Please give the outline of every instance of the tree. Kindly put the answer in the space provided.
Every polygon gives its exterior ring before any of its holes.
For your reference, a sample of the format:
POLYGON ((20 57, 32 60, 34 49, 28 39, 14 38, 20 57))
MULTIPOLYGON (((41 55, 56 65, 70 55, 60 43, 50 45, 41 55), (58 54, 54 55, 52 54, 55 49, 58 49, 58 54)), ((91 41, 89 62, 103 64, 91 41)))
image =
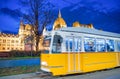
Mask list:
POLYGON ((32 26, 32 34, 34 38, 35 42, 35 47, 37 52, 38 50, 38 45, 40 40, 38 39, 40 39, 40 35, 42 34, 44 28, 51 22, 52 22, 53 19, 50 18, 54 18, 53 17, 51 9, 53 7, 49 2, 49 0, 23 0, 25 1, 21 1, 22 5, 28 6, 27 7, 28 12, 24 13, 23 16, 24 21, 32 26))

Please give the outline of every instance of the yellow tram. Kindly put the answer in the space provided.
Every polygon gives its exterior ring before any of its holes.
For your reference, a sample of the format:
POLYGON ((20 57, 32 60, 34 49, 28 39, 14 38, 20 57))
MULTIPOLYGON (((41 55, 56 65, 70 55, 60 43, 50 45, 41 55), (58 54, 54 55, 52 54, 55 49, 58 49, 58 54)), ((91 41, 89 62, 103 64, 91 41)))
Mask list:
POLYGON ((43 40, 44 51, 41 55, 41 70, 45 71, 46 72, 51 72, 54 76, 57 75, 62 75, 78 73, 82 73, 99 70, 105 69, 112 68, 119 66, 120 66, 120 34, 108 32, 103 31, 99 30, 86 28, 82 27, 68 27, 66 28, 61 28, 61 29, 48 32, 44 32, 44 42, 43 40))

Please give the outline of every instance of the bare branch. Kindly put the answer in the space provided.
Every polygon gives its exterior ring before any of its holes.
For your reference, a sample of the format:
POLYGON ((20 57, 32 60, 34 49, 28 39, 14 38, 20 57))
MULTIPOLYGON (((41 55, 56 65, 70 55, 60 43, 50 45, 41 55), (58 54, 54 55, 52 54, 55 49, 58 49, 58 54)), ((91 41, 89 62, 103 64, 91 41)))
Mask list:
POLYGON ((51 7, 49 3, 48 2, 50 1, 46 0, 29 0, 27 1, 29 6, 28 5, 30 12, 27 13, 29 14, 26 14, 23 16, 27 23, 31 24, 32 26, 33 31, 34 35, 33 33, 34 37, 35 41, 34 41, 36 46, 36 50, 38 50, 38 46, 40 34, 42 34, 44 27, 48 26, 46 25, 48 24, 52 21, 49 20, 53 20, 51 18, 51 11, 50 13, 51 7))

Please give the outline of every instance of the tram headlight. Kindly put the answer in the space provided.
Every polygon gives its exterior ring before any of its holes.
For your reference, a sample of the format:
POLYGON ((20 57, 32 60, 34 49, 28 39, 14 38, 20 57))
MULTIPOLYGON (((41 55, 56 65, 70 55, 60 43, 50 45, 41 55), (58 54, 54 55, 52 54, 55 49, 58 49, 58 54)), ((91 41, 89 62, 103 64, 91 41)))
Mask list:
POLYGON ((41 65, 47 66, 48 65, 47 62, 43 62, 45 61, 41 62, 41 65))

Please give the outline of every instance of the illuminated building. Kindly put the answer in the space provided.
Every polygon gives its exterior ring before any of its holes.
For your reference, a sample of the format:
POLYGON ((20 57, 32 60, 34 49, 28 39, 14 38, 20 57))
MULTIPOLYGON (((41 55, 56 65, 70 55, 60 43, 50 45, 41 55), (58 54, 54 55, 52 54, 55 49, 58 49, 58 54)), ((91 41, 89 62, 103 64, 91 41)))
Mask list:
POLYGON ((26 24, 23 24, 22 20, 20 23, 20 26, 19 31, 17 35, 14 34, 10 34, 0 33, 0 52, 6 51, 17 50, 21 50, 21 51, 25 50, 25 43, 24 45, 25 41, 24 43, 25 38, 29 35, 31 35, 32 27, 28 24, 24 25, 26 24))
POLYGON ((81 24, 77 21, 73 23, 73 27, 81 27, 90 28, 94 28, 93 25, 94 24, 81 24))
POLYGON ((9 34, 0 33, 0 53, 1 51, 5 51, 18 50, 24 50, 24 44, 25 43, 21 42, 20 36, 19 35, 9 34))
MULTIPOLYGON (((29 24, 24 24, 21 20, 20 24, 19 31, 17 35, 13 34, 9 34, 1 33, 0 31, 0 52, 15 50, 21 50, 19 51, 29 50, 27 51, 31 50, 35 50, 35 42, 33 39, 32 44, 31 46, 31 41, 28 40, 26 44, 25 38, 26 39, 29 35, 30 37, 33 33, 32 34, 33 30, 31 29, 33 29, 31 25, 29 24)), ((53 26, 53 30, 56 30, 60 28, 67 27, 67 25, 63 18, 62 17, 60 10, 59 9, 58 18, 54 21, 53 26)), ((91 24, 81 24, 77 21, 73 23, 73 27, 80 27, 93 28, 93 25, 91 24)), ((42 44, 43 39, 42 38, 44 37, 40 36, 41 38, 40 37, 39 48, 38 46, 39 50, 42 50, 43 49, 42 44)), ((43 32, 46 31, 45 28, 43 32)))
POLYGON ((63 18, 62 18, 60 10, 59 11, 58 18, 56 19, 53 25, 53 30, 56 30, 63 27, 67 27, 67 25, 63 18))

